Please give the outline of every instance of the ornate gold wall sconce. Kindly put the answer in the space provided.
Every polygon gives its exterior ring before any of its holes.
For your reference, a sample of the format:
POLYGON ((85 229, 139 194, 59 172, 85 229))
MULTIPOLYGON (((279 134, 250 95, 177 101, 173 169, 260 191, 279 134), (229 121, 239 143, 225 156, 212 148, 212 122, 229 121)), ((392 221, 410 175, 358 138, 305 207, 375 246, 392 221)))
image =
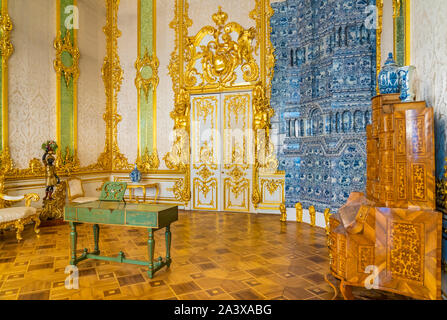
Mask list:
POLYGON ((136 72, 136 76, 135 83, 136 87, 140 92, 141 88, 145 94, 146 102, 148 99, 150 89, 155 90, 159 83, 159 78, 158 74, 159 62, 158 58, 154 55, 149 56, 147 48, 146 48, 144 56, 141 58, 139 57, 135 63, 136 72))
POLYGON ((299 223, 301 223, 303 218, 303 209, 302 204, 298 202, 295 207, 296 209, 296 221, 299 223))
POLYGON ((313 227, 315 227, 316 223, 316 211, 314 206, 310 206, 309 208, 310 224, 313 227))
POLYGON ((69 30, 67 30, 64 38, 62 38, 62 34, 60 31, 54 42, 54 47, 56 50, 56 58, 54 62, 54 67, 56 72, 64 76, 67 88, 69 85, 72 78, 75 82, 79 76, 79 62, 80 54, 79 49, 73 46, 71 39, 71 35, 69 30))

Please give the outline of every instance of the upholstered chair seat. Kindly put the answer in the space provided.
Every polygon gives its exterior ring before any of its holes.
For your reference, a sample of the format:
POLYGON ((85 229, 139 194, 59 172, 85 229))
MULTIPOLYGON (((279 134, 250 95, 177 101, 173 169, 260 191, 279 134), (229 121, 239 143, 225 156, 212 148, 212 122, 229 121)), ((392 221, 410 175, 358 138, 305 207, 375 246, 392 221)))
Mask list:
POLYGON ((10 208, 0 209, 0 223, 3 222, 7 222, 11 221, 25 218, 36 214, 37 210, 36 208, 32 207, 12 207, 10 208))
POLYGON ((2 206, 0 209, 0 230, 12 228, 16 228, 16 237, 19 242, 23 239, 21 235, 25 225, 31 222, 35 222, 34 230, 38 237, 40 230, 39 231, 40 220, 39 215, 36 208, 31 206, 32 201, 38 202, 40 198, 37 194, 29 194, 22 196, 11 196, 0 194, 0 199, 4 200, 1 204, 2 206), (15 207, 8 207, 13 203, 17 203, 25 200, 25 206, 15 207), (4 206, 8 206, 5 209, 4 206))

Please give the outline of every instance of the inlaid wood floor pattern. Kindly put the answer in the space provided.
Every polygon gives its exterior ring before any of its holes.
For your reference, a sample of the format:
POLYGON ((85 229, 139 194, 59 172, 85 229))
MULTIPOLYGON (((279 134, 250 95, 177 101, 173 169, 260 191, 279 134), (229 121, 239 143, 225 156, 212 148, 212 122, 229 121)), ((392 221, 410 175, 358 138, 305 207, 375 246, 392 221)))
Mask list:
MULTIPOLYGON (((239 213, 180 212, 178 221, 172 225, 172 268, 159 270, 153 279, 148 278, 145 267, 97 260, 87 260, 79 263, 79 289, 65 289, 65 269, 69 262, 69 224, 42 228, 40 239, 36 238, 31 225, 25 228, 22 243, 17 244, 13 230, 0 235, 0 299, 23 300, 70 299, 83 300, 118 299, 167 299, 208 300, 212 299, 227 300, 287 299, 294 300, 317 299, 330 299, 333 295, 333 290, 323 279, 329 268, 325 230, 294 222, 280 223, 277 215, 258 215, 239 213)), ((129 259, 147 260, 147 229, 101 226, 100 235, 101 255, 115 256, 122 250, 129 259)), ((79 254, 85 248, 93 248, 92 225, 80 225, 78 229, 78 242, 79 254)), ((393 294, 363 289, 353 289, 357 299, 407 299, 393 294)), ((155 257, 165 256, 164 231, 155 232, 156 246, 155 257)))

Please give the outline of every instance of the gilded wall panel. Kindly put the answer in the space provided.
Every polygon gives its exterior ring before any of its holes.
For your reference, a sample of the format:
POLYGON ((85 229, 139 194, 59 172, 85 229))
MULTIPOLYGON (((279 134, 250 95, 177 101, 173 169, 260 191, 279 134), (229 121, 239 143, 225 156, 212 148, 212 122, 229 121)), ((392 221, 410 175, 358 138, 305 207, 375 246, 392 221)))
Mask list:
POLYGON ((78 0, 80 29, 78 31, 78 44, 82 57, 79 62, 81 71, 78 83, 78 155, 81 167, 84 167, 95 163, 104 148, 105 140, 105 123, 103 119, 106 103, 106 97, 104 91, 104 85, 100 72, 106 52, 106 41, 102 28, 106 23, 106 10, 104 1, 78 0))
POLYGON ((56 12, 56 2, 45 0, 15 0, 9 2, 9 12, 15 27, 11 36, 14 43, 15 53, 10 57, 9 64, 9 131, 11 156, 17 168, 27 168, 31 159, 41 157, 41 144, 47 140, 56 138, 56 79, 53 65, 54 53, 53 42, 56 36, 55 18, 56 12))

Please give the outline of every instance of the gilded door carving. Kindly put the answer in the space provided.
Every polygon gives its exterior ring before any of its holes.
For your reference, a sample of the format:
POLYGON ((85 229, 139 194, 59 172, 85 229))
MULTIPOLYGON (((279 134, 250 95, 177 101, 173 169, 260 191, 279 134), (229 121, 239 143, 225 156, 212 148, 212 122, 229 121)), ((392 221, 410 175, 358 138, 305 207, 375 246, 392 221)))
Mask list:
POLYGON ((253 151, 252 150, 251 119, 251 95, 247 93, 223 94, 222 106, 223 116, 223 166, 222 175, 224 190, 224 211, 250 211, 250 195, 251 167, 253 151))
POLYGON ((253 153, 251 125, 252 121, 252 104, 251 93, 238 93, 198 95, 191 97, 192 114, 191 121, 191 152, 192 156, 191 175, 193 206, 193 210, 224 211, 249 212, 251 208, 250 187, 252 172, 253 153))
POLYGON ((191 128, 191 144, 192 164, 191 168, 192 172, 193 206, 194 210, 213 210, 217 211, 219 208, 219 189, 220 173, 219 169, 220 151, 218 132, 220 131, 219 111, 220 99, 220 95, 204 95, 202 96, 193 96, 191 103, 192 107, 191 128))

